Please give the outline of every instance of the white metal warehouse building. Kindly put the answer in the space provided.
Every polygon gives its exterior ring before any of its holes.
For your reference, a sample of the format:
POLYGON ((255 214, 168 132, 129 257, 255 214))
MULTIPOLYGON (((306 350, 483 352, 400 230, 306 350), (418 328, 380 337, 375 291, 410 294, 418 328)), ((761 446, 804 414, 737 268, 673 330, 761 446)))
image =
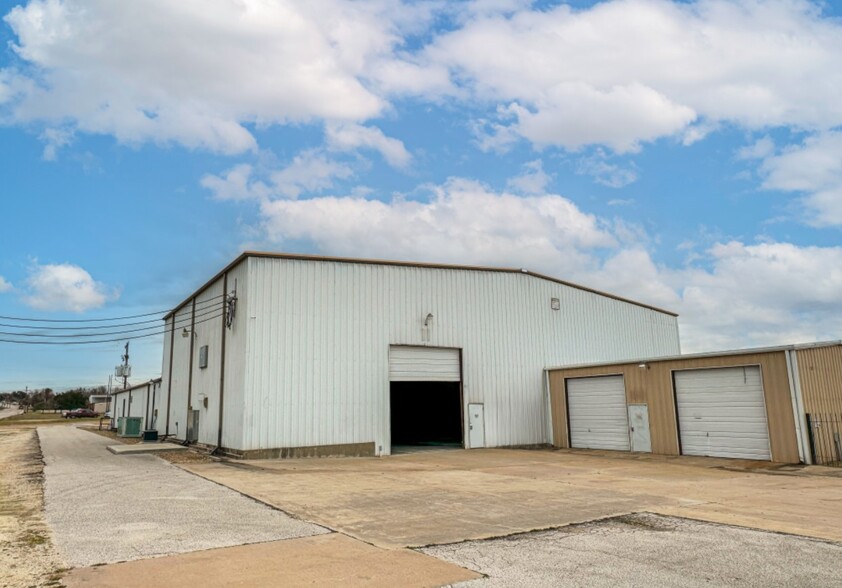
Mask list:
POLYGON ((444 265, 245 252, 167 315, 162 369, 161 402, 169 409, 156 420, 159 432, 244 457, 316 455, 386 455, 399 445, 454 444, 469 448, 553 443, 547 366, 616 361, 637 357, 673 356, 680 353, 677 319, 673 313, 525 270, 444 265))

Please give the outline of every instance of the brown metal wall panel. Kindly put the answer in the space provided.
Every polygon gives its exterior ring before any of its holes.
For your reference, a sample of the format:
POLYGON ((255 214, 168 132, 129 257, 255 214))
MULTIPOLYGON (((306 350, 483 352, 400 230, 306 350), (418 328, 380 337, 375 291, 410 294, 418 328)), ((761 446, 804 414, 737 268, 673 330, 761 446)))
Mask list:
POLYGON ((797 356, 798 370, 805 413, 813 414, 842 415, 842 345, 801 349, 796 352, 797 356))
POLYGON ((622 374, 625 379, 627 403, 647 403, 649 412, 652 452, 658 454, 679 455, 679 448, 672 374, 675 370, 756 365, 761 367, 770 437, 770 443, 773 462, 797 463, 799 459, 786 363, 786 357, 783 351, 773 352, 648 362, 646 368, 640 368, 638 363, 609 365, 555 370, 550 371, 550 380, 554 442, 557 447, 568 447, 567 426, 564 386, 566 378, 616 374, 622 374))

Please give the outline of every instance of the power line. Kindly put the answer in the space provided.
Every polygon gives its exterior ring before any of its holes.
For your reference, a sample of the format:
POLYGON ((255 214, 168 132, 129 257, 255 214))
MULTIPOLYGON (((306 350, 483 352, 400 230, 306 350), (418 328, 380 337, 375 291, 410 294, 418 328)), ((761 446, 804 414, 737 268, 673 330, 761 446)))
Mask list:
MULTIPOLYGON (((80 341, 36 341, 0 339, 0 343, 11 343, 27 345, 78 345, 107 343, 146 338, 170 333, 184 327, 178 326, 174 328, 167 328, 162 331, 158 332, 111 339, 80 341)), ((200 321, 195 321, 195 324, 201 324, 224 316, 224 312, 200 321)))
MULTIPOLYGON (((0 331, 0 335, 17 335, 23 337, 71 337, 74 335, 54 335, 50 332, 57 331, 85 331, 96 330, 100 332, 91 335, 86 335, 79 332, 79 337, 103 335, 112 335, 118 333, 124 333, 132 331, 141 331, 147 329, 156 329, 160 328, 161 319, 152 319, 152 320, 110 325, 99 325, 95 327, 43 327, 36 325, 12 325, 5 323, 0 323, 0 327, 10 327, 14 329, 27 329, 31 330, 36 329, 43 331, 51 331, 48 333, 38 333, 8 332, 0 331), (136 325, 150 324, 148 323, 158 323, 148 327, 142 327, 125 331, 114 331, 114 329, 136 325)), ((213 312, 220 311, 225 304, 225 301, 220 301, 202 308, 203 313, 199 316, 204 316, 213 312)), ((174 323, 190 323, 190 315, 175 319, 174 323)))
MULTIPOLYGON (((19 337, 62 338, 79 338, 100 337, 153 330, 161 329, 161 325, 154 325, 145 327, 121 330, 116 331, 112 330, 102 331, 94 333, 74 333, 64 334, 42 333, 32 333, 0 331, 0 335, 19 337)), ((198 318, 221 312, 220 304, 209 310, 204 308, 207 312, 196 314, 197 319, 198 318)), ((189 316, 173 322, 173 328, 182 327, 192 321, 189 316)), ((120 327, 118 325, 107 327, 111 329, 120 327)))
MULTIPOLYGON (((43 319, 19 317, 0 315, 0 319, 27 322, 69 323, 111 322, 112 321, 166 314, 176 309, 167 309, 165 310, 140 314, 97 319, 43 319)), ((226 294, 221 294, 204 301, 200 304, 204 304, 218 298, 226 297, 226 294)))

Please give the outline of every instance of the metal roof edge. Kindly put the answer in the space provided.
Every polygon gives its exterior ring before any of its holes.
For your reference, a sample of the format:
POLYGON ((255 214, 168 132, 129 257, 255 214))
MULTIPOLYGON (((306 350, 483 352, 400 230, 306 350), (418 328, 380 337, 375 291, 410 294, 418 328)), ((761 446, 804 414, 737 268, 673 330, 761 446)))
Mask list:
POLYGON ((134 390, 140 388, 144 387, 150 384, 158 383, 162 381, 162 377, 158 377, 147 380, 140 383, 129 386, 129 387, 117 390, 112 390, 111 397, 120 393, 129 392, 134 390))
POLYGON ((253 253, 247 252, 243 252, 210 279, 197 289, 189 296, 167 313, 162 319, 165 321, 192 300, 212 285, 227 272, 249 257, 254 255, 253 253))
POLYGON ((325 256, 310 254, 302 254, 271 252, 251 251, 247 250, 238 255, 235 259, 165 315, 162 320, 166 320, 214 283, 227 272, 244 260, 250 257, 261 258, 346 263, 437 269, 476 271, 522 274, 567 286, 601 296, 649 309, 661 313, 676 317, 677 313, 644 303, 554 277, 520 268, 495 267, 421 262, 325 256))
POLYGON ((784 351, 835 346, 842 345, 842 340, 833 340, 820 342, 795 344, 767 347, 749 348, 667 356, 638 358, 623 360, 544 367, 546 371, 568 370, 595 367, 616 366, 637 363, 656 363, 660 362, 711 357, 730 356, 764 353, 771 353, 784 351))

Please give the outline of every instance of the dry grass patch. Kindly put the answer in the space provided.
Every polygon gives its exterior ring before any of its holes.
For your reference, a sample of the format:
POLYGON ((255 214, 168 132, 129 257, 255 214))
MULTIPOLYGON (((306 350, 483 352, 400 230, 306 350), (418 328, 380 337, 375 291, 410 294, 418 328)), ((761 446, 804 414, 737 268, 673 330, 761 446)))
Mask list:
POLYGON ((32 429, 8 428, 0 431, 0 571, 0 588, 58 586, 65 566, 52 543, 49 529, 43 516, 43 463, 36 431, 32 429))

